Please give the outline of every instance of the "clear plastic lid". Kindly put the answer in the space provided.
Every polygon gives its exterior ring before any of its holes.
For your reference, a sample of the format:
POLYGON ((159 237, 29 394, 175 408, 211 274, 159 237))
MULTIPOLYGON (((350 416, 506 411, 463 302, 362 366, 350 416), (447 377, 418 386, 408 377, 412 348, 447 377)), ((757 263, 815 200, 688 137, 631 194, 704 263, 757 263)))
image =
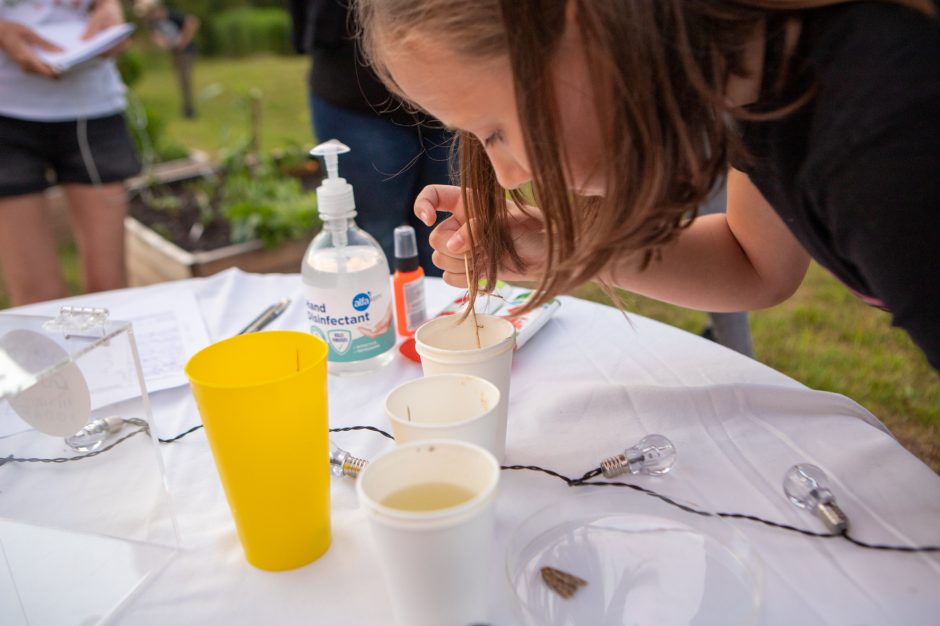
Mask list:
POLYGON ((759 623, 763 598, 763 565, 745 535, 728 522, 716 516, 692 514, 648 495, 624 490, 600 490, 569 498, 540 510, 516 529, 507 552, 507 571, 515 599, 515 609, 524 624, 543 626, 587 626, 632 624, 740 626, 759 623), (556 582, 552 583, 552 576, 574 580, 567 590, 556 582))

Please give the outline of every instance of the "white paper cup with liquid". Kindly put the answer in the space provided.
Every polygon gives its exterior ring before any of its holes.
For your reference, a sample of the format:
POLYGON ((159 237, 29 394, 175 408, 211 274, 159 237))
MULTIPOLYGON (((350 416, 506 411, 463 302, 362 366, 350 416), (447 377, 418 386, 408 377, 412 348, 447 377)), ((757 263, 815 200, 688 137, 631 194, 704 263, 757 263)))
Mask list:
POLYGON ((439 374, 409 381, 392 390, 386 397, 385 408, 396 442, 403 443, 432 439, 460 440, 479 445, 499 458, 505 450, 506 424, 498 415, 500 392, 494 384, 477 376, 462 374, 439 374))
MULTIPOLYGON (((476 340, 471 316, 461 322, 461 314, 456 314, 433 319, 420 326, 415 334, 416 350, 420 356, 424 376, 440 374, 466 374, 480 377, 494 384, 501 393, 497 411, 501 432, 505 433, 508 420, 508 408, 510 388, 510 375, 515 337, 515 326, 503 317, 480 314, 476 316, 479 326, 480 348, 476 348, 476 340)), ((505 454, 505 436, 494 453, 499 461, 503 461, 505 454)))
POLYGON ((487 619, 489 576, 494 520, 494 506, 500 470, 495 457, 480 446, 460 441, 429 440, 396 446, 369 463, 356 480, 359 500, 367 514, 373 539, 391 602, 396 623, 400 626, 453 626, 485 623, 487 619))

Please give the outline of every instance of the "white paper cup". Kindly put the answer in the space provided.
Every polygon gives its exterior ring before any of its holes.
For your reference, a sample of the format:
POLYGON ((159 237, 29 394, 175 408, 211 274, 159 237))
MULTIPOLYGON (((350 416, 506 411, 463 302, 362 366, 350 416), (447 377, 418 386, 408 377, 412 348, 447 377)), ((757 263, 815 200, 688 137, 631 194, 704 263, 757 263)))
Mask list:
MULTIPOLYGON (((501 432, 505 433, 507 428, 510 385, 510 375, 515 337, 515 328, 512 323, 501 317, 480 314, 476 316, 478 321, 481 347, 477 349, 471 316, 461 323, 459 313, 433 319, 420 326, 415 333, 416 349, 421 358, 422 369, 425 376, 441 374, 466 374, 480 377, 494 384, 499 389, 500 397, 497 412, 501 432)), ((504 458, 505 436, 496 456, 501 462, 504 458)))
POLYGON ((489 560, 493 538, 494 504, 500 469, 495 457, 480 446, 460 441, 429 440, 394 447, 369 463, 358 477, 356 486, 360 503, 367 513, 374 542, 389 594, 396 623, 400 626, 461 626, 487 622, 489 560), (429 483, 444 483, 468 490, 466 499, 448 507, 428 510, 408 510, 383 504, 389 496, 403 489, 429 483))
POLYGON ((506 436, 505 421, 500 420, 497 412, 501 393, 495 385, 479 377, 461 374, 439 374, 409 381, 396 388, 386 396, 385 410, 397 443, 436 439, 458 440, 476 444, 488 450, 501 462, 504 453, 506 436))

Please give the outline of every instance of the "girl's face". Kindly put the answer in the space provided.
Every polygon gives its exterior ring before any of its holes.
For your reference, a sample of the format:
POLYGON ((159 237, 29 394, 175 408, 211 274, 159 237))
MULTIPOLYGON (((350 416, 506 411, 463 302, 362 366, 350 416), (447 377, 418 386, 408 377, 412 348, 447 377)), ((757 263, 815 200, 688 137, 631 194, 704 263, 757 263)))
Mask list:
MULTIPOLYGON (((522 122, 518 117, 511 69, 507 58, 486 61, 470 60, 455 55, 437 38, 421 35, 409 36, 409 45, 388 55, 387 67, 397 84, 410 100, 451 128, 467 131, 477 137, 484 146, 501 187, 513 189, 531 180, 532 169, 526 155, 522 132, 522 122)), ((586 62, 578 42, 570 40, 568 28, 564 36, 552 67, 561 126, 560 146, 568 156, 570 168, 568 187, 581 195, 599 195, 603 193, 605 172, 603 167, 601 134, 594 113, 593 98, 588 79, 586 62)))

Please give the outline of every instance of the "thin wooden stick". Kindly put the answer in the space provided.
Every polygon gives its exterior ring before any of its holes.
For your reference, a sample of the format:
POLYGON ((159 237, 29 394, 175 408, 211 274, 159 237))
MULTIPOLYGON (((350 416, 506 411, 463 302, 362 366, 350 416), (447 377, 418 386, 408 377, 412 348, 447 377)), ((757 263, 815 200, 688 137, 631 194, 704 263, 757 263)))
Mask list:
POLYGON ((475 311, 475 303, 471 297, 470 282, 473 277, 470 270, 469 254, 465 254, 464 259, 465 271, 467 279, 468 295, 468 301, 469 313, 474 329, 477 350, 481 348, 481 344, 479 331, 479 327, 475 311))

